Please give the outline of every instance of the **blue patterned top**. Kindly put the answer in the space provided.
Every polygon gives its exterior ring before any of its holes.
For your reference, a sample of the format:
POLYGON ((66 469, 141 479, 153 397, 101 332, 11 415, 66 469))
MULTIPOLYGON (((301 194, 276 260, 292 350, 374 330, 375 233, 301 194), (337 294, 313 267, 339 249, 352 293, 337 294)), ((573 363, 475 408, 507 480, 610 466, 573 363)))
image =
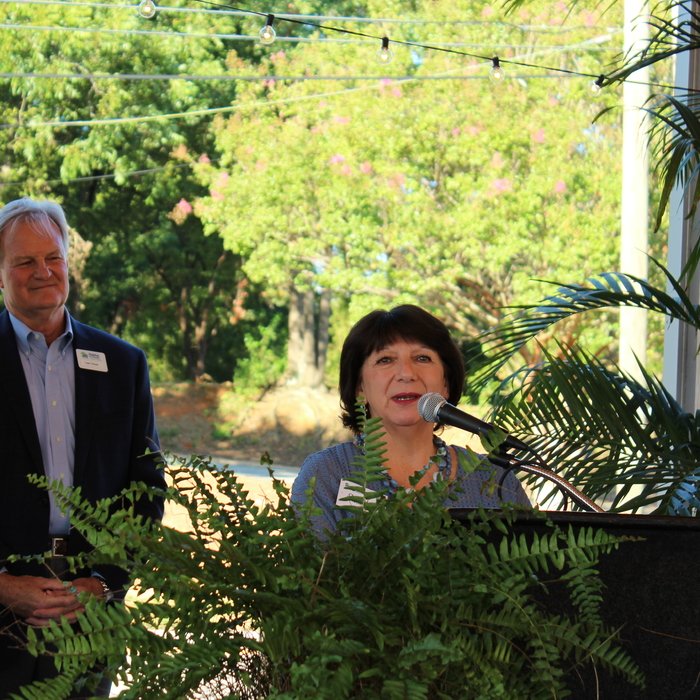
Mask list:
MULTIPOLYGON (((352 442, 345 442, 312 454, 303 463, 292 487, 292 502, 299 504, 305 503, 311 479, 316 479, 313 495, 314 504, 323 512, 314 518, 313 526, 319 536, 327 530, 334 531, 341 520, 352 515, 351 510, 337 505, 340 490, 342 499, 342 482, 353 475, 352 461, 360 455, 360 449, 352 442)), ((501 490, 488 488, 493 481, 500 482, 504 475, 504 469, 484 461, 482 467, 473 472, 465 472, 458 460, 456 476, 444 505, 451 508, 499 508, 504 503, 532 507, 530 502, 521 484, 512 472, 505 475, 501 490)), ((386 480, 368 484, 369 489, 379 491, 386 489, 386 480)), ((459 446, 452 446, 458 453, 467 454, 466 450, 459 446)))

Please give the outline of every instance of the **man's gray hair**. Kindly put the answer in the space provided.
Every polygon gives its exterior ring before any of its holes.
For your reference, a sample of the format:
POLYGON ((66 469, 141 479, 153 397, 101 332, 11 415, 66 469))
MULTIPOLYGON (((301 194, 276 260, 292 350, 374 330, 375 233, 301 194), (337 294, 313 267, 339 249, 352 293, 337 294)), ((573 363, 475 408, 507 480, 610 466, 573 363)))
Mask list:
POLYGON ((50 233, 50 223, 54 224, 59 228, 67 254, 69 244, 69 229, 65 214, 62 208, 58 203, 47 200, 36 200, 26 197, 9 202, 0 209, 0 258, 2 254, 2 243, 5 233, 13 230, 19 223, 32 223, 40 232, 50 233))

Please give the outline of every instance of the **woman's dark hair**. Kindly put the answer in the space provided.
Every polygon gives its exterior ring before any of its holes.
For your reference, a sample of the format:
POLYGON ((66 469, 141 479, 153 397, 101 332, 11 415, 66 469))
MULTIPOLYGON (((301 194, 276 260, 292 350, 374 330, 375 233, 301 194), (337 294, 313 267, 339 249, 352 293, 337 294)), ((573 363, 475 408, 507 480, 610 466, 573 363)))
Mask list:
POLYGON ((372 353, 398 340, 402 340, 420 343, 438 353, 443 365, 449 394, 448 401, 457 405, 462 395, 465 373, 463 359, 459 349, 451 337, 448 329, 442 322, 416 305, 402 305, 389 310, 376 310, 363 317, 351 329, 343 345, 340 360, 339 385, 342 423, 356 433, 360 431, 359 418, 355 406, 361 370, 365 360, 372 353))

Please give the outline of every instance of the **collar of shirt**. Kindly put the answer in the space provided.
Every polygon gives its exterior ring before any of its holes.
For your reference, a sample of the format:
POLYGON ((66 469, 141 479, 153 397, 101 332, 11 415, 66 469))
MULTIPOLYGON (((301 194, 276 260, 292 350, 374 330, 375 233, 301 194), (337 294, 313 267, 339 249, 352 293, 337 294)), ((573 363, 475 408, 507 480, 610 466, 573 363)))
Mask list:
MULTIPOLYGON (((10 313, 8 312, 12 326, 16 336, 18 347, 21 353, 28 357, 32 352, 32 348, 31 337, 36 337, 42 335, 28 327, 26 324, 10 313)), ((64 331, 55 342, 59 343, 58 349, 62 357, 72 344, 73 336, 73 331, 70 316, 67 312, 65 315, 65 326, 64 331)))

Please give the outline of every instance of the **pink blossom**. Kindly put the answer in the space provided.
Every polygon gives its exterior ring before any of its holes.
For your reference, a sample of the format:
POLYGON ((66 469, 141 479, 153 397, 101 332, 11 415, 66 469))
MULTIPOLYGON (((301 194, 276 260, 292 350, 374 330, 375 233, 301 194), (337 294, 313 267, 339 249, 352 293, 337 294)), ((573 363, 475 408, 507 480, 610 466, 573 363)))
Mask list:
POLYGON ((454 137, 456 137, 460 135, 461 133, 461 129, 458 127, 454 127, 451 131, 451 135, 454 137))
POLYGON ((492 190, 495 194, 499 194, 511 191, 512 189, 512 181, 507 178, 498 178, 493 181, 491 185, 492 190))
POLYGON ((588 27, 595 26, 597 21, 595 16, 592 12, 588 11, 581 12, 581 19, 584 25, 588 27))
POLYGON ((330 163, 333 164, 337 164, 344 163, 346 159, 345 158, 342 154, 334 154, 330 159, 330 163))
POLYGON ((467 131, 470 136, 475 136, 479 135, 482 130, 479 126, 472 125, 467 128, 467 131))
POLYGON ((503 157, 501 153, 497 151, 493 155, 491 161, 491 166, 495 169, 499 169, 504 165, 504 161, 503 157))
POLYGON ((279 51, 271 54, 270 57, 270 61, 273 63, 284 60, 286 56, 285 52, 282 50, 279 51))
POLYGON ((370 174, 373 172, 373 168, 370 162, 366 161, 365 161, 360 164, 360 171, 364 174, 370 174))
POLYGON ((276 79, 273 78, 263 81, 263 86, 268 89, 272 89, 275 85, 275 80, 276 79))
POLYGON ((220 172, 216 180, 216 188, 224 188, 227 184, 230 178, 229 173, 225 172, 220 172))
POLYGON ((405 175, 401 173, 397 173, 389 177, 389 183, 392 187, 399 188, 404 184, 405 180, 405 175))
POLYGON ((203 154, 198 158, 198 162, 202 164, 208 164, 211 162, 210 159, 207 154, 203 154))
POLYGON ((541 144, 545 142, 545 131, 542 127, 532 133, 532 140, 536 143, 541 144))
POLYGON ((192 205, 185 199, 181 198, 176 206, 181 213, 185 215, 192 213, 193 209, 192 205))
POLYGON ((352 168, 347 164, 343 164, 340 170, 341 174, 347 176, 351 175, 352 173, 352 168))
POLYGON ((487 6, 482 9, 482 17, 486 18, 489 17, 493 16, 494 12, 494 8, 490 6, 487 6))
POLYGON ((210 192, 212 199, 216 201, 223 201, 224 197, 222 193, 217 190, 212 189, 210 192))
POLYGON ((394 97, 398 98, 402 97, 402 92, 401 88, 397 86, 392 89, 391 93, 394 97))
POLYGON ((346 124, 350 123, 350 118, 345 116, 335 116, 333 119, 334 122, 338 124, 346 124))
POLYGON ((565 182, 561 180, 557 180, 555 183, 553 188, 555 193, 560 194, 561 194, 567 191, 567 186, 565 182))

